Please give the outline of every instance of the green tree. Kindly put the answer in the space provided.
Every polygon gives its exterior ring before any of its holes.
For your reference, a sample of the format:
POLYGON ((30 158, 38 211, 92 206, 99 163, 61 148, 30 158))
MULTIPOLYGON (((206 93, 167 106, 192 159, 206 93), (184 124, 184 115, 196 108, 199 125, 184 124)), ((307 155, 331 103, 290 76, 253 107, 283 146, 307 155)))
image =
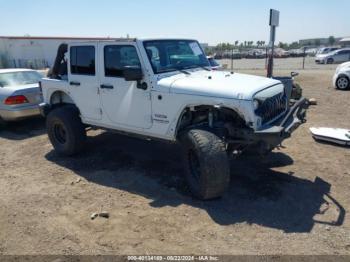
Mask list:
POLYGON ((287 43, 279 42, 278 47, 280 48, 287 49, 288 48, 288 44, 287 43))
POLYGON ((300 44, 297 42, 292 42, 289 46, 290 49, 296 49, 300 48, 300 44))
POLYGON ((334 45, 336 41, 334 36, 329 36, 328 41, 328 42, 330 45, 334 45))

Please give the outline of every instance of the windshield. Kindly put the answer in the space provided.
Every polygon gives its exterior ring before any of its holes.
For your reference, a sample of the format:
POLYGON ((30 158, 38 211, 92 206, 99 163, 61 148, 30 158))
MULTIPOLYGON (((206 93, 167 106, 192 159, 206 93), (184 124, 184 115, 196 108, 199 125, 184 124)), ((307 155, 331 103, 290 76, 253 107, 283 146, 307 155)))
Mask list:
POLYGON ((4 87, 9 86, 14 86, 39 83, 38 82, 43 76, 37 72, 31 71, 22 71, 20 72, 19 72, 0 73, 0 86, 4 87))
POLYGON ((156 74, 199 67, 206 67, 210 66, 207 59, 205 54, 197 41, 189 40, 156 40, 152 41, 145 41, 144 46, 146 50, 148 58, 152 66, 153 70, 155 74, 156 74))

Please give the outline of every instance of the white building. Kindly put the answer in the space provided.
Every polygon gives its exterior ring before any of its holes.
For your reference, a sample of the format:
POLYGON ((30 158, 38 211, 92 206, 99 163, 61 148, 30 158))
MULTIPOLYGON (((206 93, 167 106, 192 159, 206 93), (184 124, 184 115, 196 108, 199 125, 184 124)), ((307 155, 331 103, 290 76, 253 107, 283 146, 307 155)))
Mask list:
POLYGON ((342 39, 339 41, 339 42, 342 47, 350 47, 350 37, 346 37, 342 39))
MULTIPOLYGON (((26 36, 22 37, 14 36, 0 36, 0 68, 26 68, 39 69, 48 68, 52 66, 56 57, 58 46, 63 43, 87 41, 102 40, 108 40, 121 39, 119 38, 88 37, 34 37, 26 36)), ((208 44, 201 44, 204 48, 208 46, 208 44)))
POLYGON ((0 36, 0 68, 27 68, 40 69, 50 67, 53 65, 56 55, 58 47, 61 43, 65 43, 94 40, 112 40, 115 38, 107 38, 65 37, 22 37, 0 36))

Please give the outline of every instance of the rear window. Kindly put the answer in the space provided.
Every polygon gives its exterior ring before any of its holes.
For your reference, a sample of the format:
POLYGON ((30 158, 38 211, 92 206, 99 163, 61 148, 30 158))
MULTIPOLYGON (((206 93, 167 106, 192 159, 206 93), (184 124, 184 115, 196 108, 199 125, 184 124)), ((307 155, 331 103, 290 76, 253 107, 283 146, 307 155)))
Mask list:
POLYGON ((20 72, 16 72, 2 73, 0 75, 0 87, 15 86, 25 85, 38 83, 43 76, 37 72, 33 71, 18 71, 20 72))
POLYGON ((71 74, 86 75, 95 75, 95 47, 93 46, 75 46, 70 48, 70 62, 71 74))

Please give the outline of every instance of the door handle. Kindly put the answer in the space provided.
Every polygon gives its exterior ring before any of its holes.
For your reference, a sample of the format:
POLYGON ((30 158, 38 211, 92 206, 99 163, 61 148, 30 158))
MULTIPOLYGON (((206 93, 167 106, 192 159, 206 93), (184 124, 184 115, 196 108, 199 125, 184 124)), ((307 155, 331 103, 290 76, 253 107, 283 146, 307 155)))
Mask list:
POLYGON ((107 85, 104 84, 100 85, 100 88, 103 89, 114 89, 114 86, 112 85, 107 85))
POLYGON ((78 82, 70 82, 69 84, 73 86, 80 86, 80 83, 78 82))

